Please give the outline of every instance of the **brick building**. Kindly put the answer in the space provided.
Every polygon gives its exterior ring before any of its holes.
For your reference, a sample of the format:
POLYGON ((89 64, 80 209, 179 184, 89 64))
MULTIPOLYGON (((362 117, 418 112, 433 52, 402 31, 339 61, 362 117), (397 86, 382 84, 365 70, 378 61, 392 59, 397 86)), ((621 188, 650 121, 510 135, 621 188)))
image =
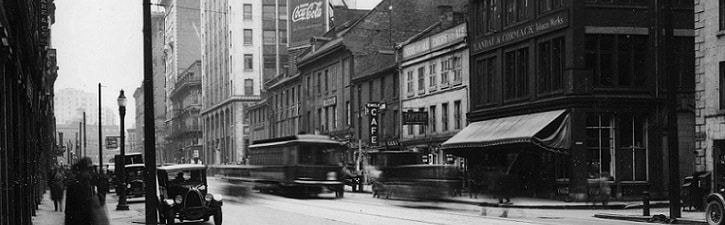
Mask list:
POLYGON ((687 134, 692 128, 694 117, 692 102, 694 69, 692 20, 693 16, 692 2, 677 1, 673 7, 674 37, 666 38, 654 31, 664 28, 664 15, 654 1, 554 0, 527 2, 512 0, 475 0, 469 6, 469 33, 471 86, 469 119, 472 123, 442 145, 443 150, 468 158, 469 173, 482 176, 497 171, 507 172, 517 180, 516 192, 523 195, 580 200, 587 199, 588 178, 611 176, 612 197, 638 196, 647 189, 656 197, 666 196, 667 166, 667 133, 665 82, 671 73, 676 73, 679 90, 678 120, 681 159, 692 155, 693 137, 687 134), (676 61, 665 62, 665 48, 674 49, 676 61))
POLYGON ((203 145, 201 128, 200 113, 202 103, 201 98, 201 61, 197 60, 182 72, 180 73, 169 98, 173 105, 172 120, 170 131, 167 137, 167 158, 169 162, 184 163, 189 163, 193 160, 197 160, 201 158, 203 145))

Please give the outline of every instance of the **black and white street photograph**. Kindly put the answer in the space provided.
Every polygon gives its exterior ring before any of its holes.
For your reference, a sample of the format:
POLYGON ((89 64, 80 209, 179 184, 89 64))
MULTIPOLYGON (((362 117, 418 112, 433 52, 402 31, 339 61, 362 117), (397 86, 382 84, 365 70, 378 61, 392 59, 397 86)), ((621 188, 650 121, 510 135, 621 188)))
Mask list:
POLYGON ((725 225, 725 0, 0 0, 0 225, 220 225, 224 224, 365 225, 532 225, 686 224, 725 225))

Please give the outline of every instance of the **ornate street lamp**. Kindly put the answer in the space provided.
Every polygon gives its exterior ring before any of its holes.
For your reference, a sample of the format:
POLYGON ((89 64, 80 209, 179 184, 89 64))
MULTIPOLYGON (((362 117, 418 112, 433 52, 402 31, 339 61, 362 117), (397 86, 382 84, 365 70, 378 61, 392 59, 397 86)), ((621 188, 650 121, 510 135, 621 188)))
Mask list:
POLYGON ((126 106, 127 100, 124 94, 124 90, 120 90, 120 94, 117 100, 119 108, 120 120, 120 156, 120 166, 117 170, 119 173, 119 177, 120 181, 118 193, 119 197, 118 204, 116 210, 129 210, 129 206, 127 205, 126 192, 126 184, 125 161, 125 144, 124 119, 126 111, 126 106))

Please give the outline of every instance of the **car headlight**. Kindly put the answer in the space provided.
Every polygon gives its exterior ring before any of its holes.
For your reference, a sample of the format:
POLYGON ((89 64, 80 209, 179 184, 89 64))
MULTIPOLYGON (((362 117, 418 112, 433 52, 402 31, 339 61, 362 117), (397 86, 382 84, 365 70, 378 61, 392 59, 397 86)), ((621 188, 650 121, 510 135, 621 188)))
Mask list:
POLYGON ((183 200, 183 197, 181 195, 177 195, 174 200, 175 203, 177 204, 181 204, 183 200))
POLYGON ((172 205, 174 204, 174 200, 168 199, 166 199, 164 200, 166 204, 171 206, 172 205))
POLYGON ((127 189, 130 189, 131 188, 131 184, 127 184, 127 189))
POLYGON ((205 190, 206 188, 206 186, 204 185, 202 185, 198 187, 198 190, 205 190))
POLYGON ((213 194, 213 196, 214 200, 219 201, 223 200, 222 199, 222 195, 220 194, 213 194))
POLYGON ((214 199, 212 194, 207 193, 205 196, 205 200, 208 201, 212 201, 214 199))
POLYGON ((337 173, 333 171, 329 172, 327 174, 327 180, 337 180, 337 173))

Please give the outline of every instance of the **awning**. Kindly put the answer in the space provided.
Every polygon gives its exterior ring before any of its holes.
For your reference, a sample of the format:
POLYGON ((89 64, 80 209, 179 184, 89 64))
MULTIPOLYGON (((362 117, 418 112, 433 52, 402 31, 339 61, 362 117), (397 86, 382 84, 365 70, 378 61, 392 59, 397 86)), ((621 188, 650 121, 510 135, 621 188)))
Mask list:
POLYGON ((557 152, 563 152, 570 147, 570 140, 569 127, 570 121, 568 113, 564 110, 552 111, 530 114, 507 117, 476 122, 472 123, 442 144, 441 148, 445 150, 489 147, 508 144, 523 143, 531 143, 539 146, 547 150, 557 152))

